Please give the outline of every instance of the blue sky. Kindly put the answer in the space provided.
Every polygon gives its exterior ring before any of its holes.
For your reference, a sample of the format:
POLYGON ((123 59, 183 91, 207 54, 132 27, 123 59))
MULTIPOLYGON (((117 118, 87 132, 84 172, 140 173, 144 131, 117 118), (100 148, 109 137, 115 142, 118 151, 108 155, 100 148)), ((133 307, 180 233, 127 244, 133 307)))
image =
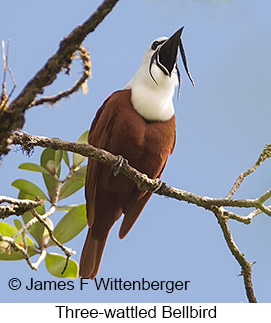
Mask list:
MULTIPOLYGON (((174 153, 170 158, 161 179, 170 185, 199 194, 224 198, 239 174, 251 166, 257 159, 265 144, 271 143, 270 122, 271 47, 270 42, 271 23, 270 19, 271 5, 270 1, 241 0, 237 1, 151 0, 126 1, 120 0, 113 11, 84 42, 84 46, 89 50, 93 66, 88 95, 78 93, 52 107, 36 107, 27 112, 24 130, 31 134, 58 138, 74 141, 89 127, 95 113, 106 97, 115 90, 123 88, 137 70, 144 51, 151 41, 160 36, 170 36, 184 24, 183 41, 191 73, 197 86, 193 88, 181 66, 182 84, 180 99, 174 101, 177 120, 177 140, 174 153)), ((239 266, 228 250, 215 217, 207 211, 185 203, 153 195, 133 229, 123 241, 118 238, 119 222, 113 227, 108 240, 98 277, 111 277, 126 280, 137 280, 143 277, 148 280, 191 280, 189 289, 169 294, 162 291, 145 292, 127 291, 96 291, 93 282, 88 290, 80 291, 78 287, 71 291, 10 291, 7 286, 8 279, 18 276, 26 285, 31 277, 37 280, 54 280, 42 263, 38 272, 32 272, 25 262, 0 262, 1 301, 8 302, 167 302, 247 302, 239 266)), ((57 49, 59 41, 76 26, 86 20, 101 1, 79 0, 70 4, 62 0, 41 2, 32 0, 20 1, 11 0, 1 3, 0 39, 11 42, 9 62, 18 85, 13 97, 17 95, 25 84, 57 49)), ((253 280, 256 296, 260 302, 270 302, 271 234, 271 220, 265 215, 260 215, 248 226, 231 221, 230 225, 235 241, 249 261, 258 261, 253 267, 253 280)), ((38 147, 30 159, 18 151, 13 151, 4 159, 0 168, 0 195, 17 196, 17 190, 10 185, 14 179, 25 178, 41 185, 41 175, 19 170, 17 166, 23 162, 38 162, 41 151, 38 147)), ((256 198, 270 188, 270 160, 246 181, 235 196, 239 198, 256 198)), ((45 90, 47 94, 52 94, 71 85, 80 72, 80 64, 75 63, 71 79, 61 74, 53 86, 45 90)), ((86 230, 67 245, 78 251, 74 258, 78 262, 86 230)), ((69 203, 84 204, 84 195, 81 189, 69 203)))

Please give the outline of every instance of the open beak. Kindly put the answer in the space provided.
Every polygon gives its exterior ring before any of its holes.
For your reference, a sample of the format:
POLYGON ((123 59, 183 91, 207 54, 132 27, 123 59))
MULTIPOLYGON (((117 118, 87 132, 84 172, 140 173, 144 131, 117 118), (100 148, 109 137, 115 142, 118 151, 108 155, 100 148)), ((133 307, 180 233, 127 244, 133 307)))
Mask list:
POLYGON ((180 45, 180 40, 182 32, 184 28, 185 27, 182 27, 177 31, 161 46, 157 55, 157 64, 159 67, 163 72, 165 74, 170 76, 172 72, 176 62, 178 54, 178 49, 180 45))
POLYGON ((155 58, 157 64, 164 74, 170 76, 174 68, 175 64, 177 69, 179 83, 180 85, 180 73, 176 64, 177 59, 178 53, 178 48, 180 48, 181 55, 185 70, 193 86, 195 86, 194 82, 189 71, 186 58, 184 48, 181 39, 181 35, 183 31, 184 25, 172 35, 160 48, 153 56, 150 66, 150 71, 151 69, 151 65, 155 58))

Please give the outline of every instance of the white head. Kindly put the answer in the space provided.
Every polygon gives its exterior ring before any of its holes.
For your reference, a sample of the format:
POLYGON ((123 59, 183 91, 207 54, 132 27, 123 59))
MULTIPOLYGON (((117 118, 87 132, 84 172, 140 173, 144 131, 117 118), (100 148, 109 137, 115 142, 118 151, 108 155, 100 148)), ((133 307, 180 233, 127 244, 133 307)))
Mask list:
POLYGON ((180 38, 183 28, 182 26, 174 35, 169 38, 165 37, 161 37, 153 41, 147 49, 144 55, 139 69, 131 80, 125 87, 132 90, 132 102, 135 109, 141 116, 148 120, 166 121, 172 117, 174 113, 174 108, 172 100, 175 88, 179 82, 180 87, 180 74, 176 63, 178 54, 178 48, 180 48, 184 64, 190 80, 193 82, 188 70, 182 44, 180 38))

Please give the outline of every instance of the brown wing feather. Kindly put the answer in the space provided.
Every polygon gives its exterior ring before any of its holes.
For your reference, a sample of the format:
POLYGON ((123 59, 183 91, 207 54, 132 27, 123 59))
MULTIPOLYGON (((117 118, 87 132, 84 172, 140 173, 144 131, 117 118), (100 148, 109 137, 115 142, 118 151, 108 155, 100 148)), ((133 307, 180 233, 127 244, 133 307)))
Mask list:
MULTIPOLYGON (((125 215, 123 220, 119 231, 119 235, 120 239, 123 239, 128 233, 129 232, 139 216, 144 207, 150 198, 152 194, 151 192, 145 191, 138 191, 136 188, 135 190, 132 197, 127 204, 124 209, 124 213, 125 215)), ((160 178, 165 167, 167 160, 166 160, 164 165, 160 173, 156 178, 160 178)), ((174 140, 173 147, 171 151, 172 153, 174 146, 175 142, 175 138, 174 140)))
POLYGON ((123 239, 128 233, 136 221, 148 200, 149 200, 152 194, 153 193, 147 192, 140 192, 136 189, 132 197, 129 201, 128 203, 125 207, 124 212, 125 215, 123 220, 119 231, 119 235, 120 239, 123 239))
POLYGON ((80 274, 79 272, 80 277, 94 279, 97 274, 99 267, 106 240, 107 236, 105 239, 95 239, 92 234, 92 230, 90 229, 89 228, 88 232, 84 247, 82 253, 80 261, 80 274))
MULTIPOLYGON (((94 279, 97 274, 99 267, 107 236, 107 235, 101 239, 98 239, 93 236, 92 227, 95 220, 95 207, 97 184, 102 164, 95 160, 89 159, 87 168, 85 188, 86 205, 88 224, 89 228, 82 253, 81 255, 80 264, 79 276, 87 278, 94 279)), ((88 140, 89 144, 93 145, 98 148, 105 148, 111 130, 109 125, 110 121, 103 112, 110 98, 110 96, 103 104, 97 112, 90 129, 88 140), (102 126, 97 127, 98 122, 102 122, 102 126)))
MULTIPOLYGON (((110 139, 113 125, 112 119, 113 121, 114 119, 110 113, 104 113, 111 98, 114 94, 113 94, 107 98, 103 104, 99 109, 96 114, 91 126, 88 139, 89 144, 102 149, 107 149, 108 143, 110 139)), ((96 192, 97 182, 99 177, 100 171, 103 165, 97 161, 93 159, 89 159, 87 168, 85 188, 85 192, 87 213, 88 223, 89 227, 92 227, 95 217, 95 208, 96 192)))

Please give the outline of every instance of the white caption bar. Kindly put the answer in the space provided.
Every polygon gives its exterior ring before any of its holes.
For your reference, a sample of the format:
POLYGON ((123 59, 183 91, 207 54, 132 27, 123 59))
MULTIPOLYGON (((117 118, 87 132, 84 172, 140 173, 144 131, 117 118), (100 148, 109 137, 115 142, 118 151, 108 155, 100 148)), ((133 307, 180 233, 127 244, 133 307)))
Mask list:
POLYGON ((70 303, 66 304, 62 303, 0 303, 1 322, 15 322, 15 320, 31 323, 54 322, 62 321, 63 322, 97 322, 116 321, 121 319, 133 321, 142 320, 145 322, 153 322, 156 320, 167 322, 171 321, 178 322, 184 321, 203 322, 243 322, 247 320, 251 322, 256 321, 263 323, 270 323, 270 316, 271 304, 223 304, 217 303, 195 304, 191 303, 187 304, 173 303, 91 303, 70 303))

